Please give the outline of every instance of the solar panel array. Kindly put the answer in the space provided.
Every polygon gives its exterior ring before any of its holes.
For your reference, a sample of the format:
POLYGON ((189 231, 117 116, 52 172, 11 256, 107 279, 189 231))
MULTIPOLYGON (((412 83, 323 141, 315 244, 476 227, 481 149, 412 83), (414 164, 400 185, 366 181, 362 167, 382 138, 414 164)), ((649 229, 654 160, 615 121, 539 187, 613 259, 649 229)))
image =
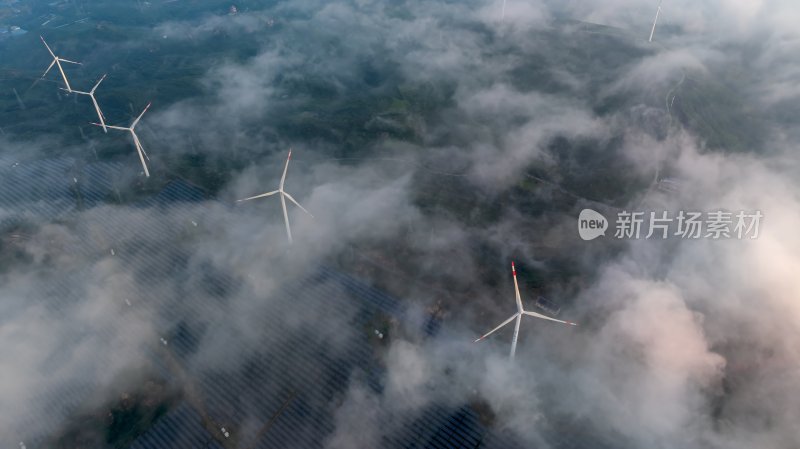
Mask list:
POLYGON ((3 193, 0 199, 0 207, 13 209, 12 213, 25 216, 41 216, 54 218, 75 208, 75 198, 70 189, 72 178, 69 174, 76 162, 70 158, 59 158, 33 162, 21 163, 4 160, 0 166, 0 189, 3 193), (32 182, 34 180, 42 182, 32 182))
MULTIPOLYGON (((211 266, 189 267, 189 249, 176 237, 202 222, 205 207, 203 191, 183 181, 172 181, 158 194, 133 207, 152 216, 136 221, 123 214, 105 214, 95 217, 91 234, 105 237, 85 240, 90 230, 76 228, 81 237, 72 249, 92 258, 115 247, 115 262, 137 269, 131 285, 122 285, 113 300, 127 299, 133 307, 157 311, 153 341, 163 337, 169 344, 148 354, 165 379, 181 383, 181 373, 189 373, 192 392, 135 441, 132 448, 191 448, 204 447, 305 448, 322 447, 335 427, 335 404, 340 403, 351 382, 356 378, 377 395, 383 390, 385 378, 380 356, 385 341, 375 336, 379 326, 386 333, 390 322, 404 320, 401 302, 359 280, 326 267, 319 267, 305 278, 269 294, 268 306, 256 314, 263 332, 255 339, 245 340, 207 366, 197 365, 195 356, 212 329, 228 318, 230 302, 241 291, 241 281, 211 266), (152 252, 117 242, 114 236, 139 233, 154 237, 152 252), (158 211, 169 207, 170 220, 160 220, 158 211), (169 283, 172 294, 166 295, 158 287, 169 283), (314 322, 302 322, 302 317, 311 317, 314 322), (221 433, 224 426, 231 439, 221 433)), ((17 171, 0 184, 0 205, 15 212, 32 213, 47 219, 57 219, 79 209, 101 204, 112 194, 115 164, 93 164, 75 169, 75 162, 65 158, 28 163, 5 169, 17 171), (27 191, 18 186, 35 184, 39 190, 27 191)), ((392 448, 518 448, 519 444, 483 426, 474 411, 467 406, 456 408, 430 406, 406 417, 403 426, 382 436, 381 446, 392 448)), ((59 410, 76 410, 91 393, 93 385, 78 384, 69 391, 44 392, 35 400, 59 410)), ((47 295, 48 307, 66 308, 82 291, 70 273, 52 280, 52 295, 47 295)), ((47 416, 28 418, 28 425, 48 426, 47 416)), ((435 334, 436 322, 427 322, 427 333, 435 334)), ((30 440, 25 443, 31 449, 43 442, 30 440)))
POLYGON ((131 445, 130 449, 194 448, 225 449, 201 426, 201 418, 196 411, 186 404, 182 404, 156 422, 152 429, 140 437, 131 445))

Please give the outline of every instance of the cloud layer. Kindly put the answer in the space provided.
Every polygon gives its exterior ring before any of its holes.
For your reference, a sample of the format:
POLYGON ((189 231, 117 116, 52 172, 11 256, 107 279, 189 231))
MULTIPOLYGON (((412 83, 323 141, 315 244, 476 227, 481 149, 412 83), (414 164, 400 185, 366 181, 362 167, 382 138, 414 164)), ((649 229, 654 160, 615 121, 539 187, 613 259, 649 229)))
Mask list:
MULTIPOLYGON (((800 267, 800 224, 794 108, 799 70, 796 61, 798 6, 791 1, 665 1, 653 44, 646 43, 657 3, 636 0, 545 2, 508 1, 502 22, 499 2, 304 1, 223 15, 158 20, 140 32, 147 38, 115 45, 143 51, 164 40, 154 58, 166 58, 171 46, 198 53, 199 63, 188 71, 194 90, 151 109, 140 133, 158 171, 198 170, 213 180, 210 201, 193 205, 112 204, 74 213, 65 220, 35 220, 19 248, 4 244, 4 252, 20 252, 3 271, 0 366, 0 417, 0 436, 14 443, 21 431, 57 435, 70 421, 56 412, 45 430, 31 424, 52 405, 32 398, 52 392, 76 392, 75 404, 104 404, 112 392, 149 376, 143 355, 174 316, 198 314, 184 298, 209 268, 242 282, 223 307, 229 319, 208 328, 187 368, 196 375, 215 368, 234 372, 247 361, 228 348, 266 338, 258 317, 270 310, 270 296, 320 262, 349 269, 401 297, 422 322, 432 308, 444 316, 442 332, 425 339, 410 320, 377 357, 385 368, 385 389, 376 392, 358 371, 326 408, 336 426, 324 440, 329 448, 379 447, 383 438, 431 405, 485 404, 491 411, 493 427, 529 445, 559 448, 558 434, 580 428, 585 446, 603 440, 614 447, 699 448, 797 447, 800 408, 791 393, 800 387, 800 309, 796 273, 800 267), (762 211, 764 218, 758 240, 579 241, 575 229, 577 213, 587 206, 611 215, 622 209, 762 211), (559 316, 582 324, 574 329, 526 318, 515 362, 507 361, 510 329, 476 346, 470 341, 514 313, 513 288, 507 266, 517 259, 526 307, 541 293, 563 306, 559 316), (287 248, 277 197, 235 205, 232 200, 276 189, 288 147, 295 149, 286 188, 315 218, 289 207, 296 244, 287 248), (167 243, 180 246, 187 263, 174 273, 162 273, 147 295, 141 281, 169 258, 167 243), (169 299, 170 311, 126 306, 156 296, 169 299), (667 177, 679 180, 680 190, 664 193, 656 184, 667 177), (127 255, 124 267, 109 253, 112 248, 127 255), (247 41, 251 53, 224 39, 247 41), (162 236, 146 230, 168 229, 162 236)), ((47 142, 31 140, 4 126, 3 154, 9 160, 46 151, 47 142)), ((313 340, 342 350, 333 335, 320 333, 313 340)), ((148 196, 133 183, 122 192, 132 198, 148 196)), ((109 141, 98 133, 90 139, 111 154, 109 141)), ((302 317, 285 317, 289 327, 302 328, 302 317)), ((198 324, 213 321, 208 310, 193 318, 198 324)), ((95 57, 111 50, 98 44, 95 57)))

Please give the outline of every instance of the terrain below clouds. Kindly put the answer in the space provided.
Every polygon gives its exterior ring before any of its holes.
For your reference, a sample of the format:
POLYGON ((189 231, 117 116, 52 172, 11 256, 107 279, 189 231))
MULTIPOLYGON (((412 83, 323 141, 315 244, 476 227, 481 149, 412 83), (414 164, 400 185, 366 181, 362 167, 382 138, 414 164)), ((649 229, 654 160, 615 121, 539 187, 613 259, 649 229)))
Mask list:
POLYGON ((5 342, 0 356, 0 440, 28 447, 393 447, 792 448, 798 446, 798 406, 787 393, 800 387, 800 354, 788 343, 800 336, 795 269, 800 263, 796 138, 797 62, 791 57, 800 7, 789 1, 664 1, 652 43, 647 40, 658 3, 638 0, 543 2, 300 1, 289 2, 164 2, 31 3, 0 6, 0 24, 18 24, 29 33, 0 39, 0 334, 5 342), (576 232, 578 213, 587 207, 612 218, 622 210, 759 210, 765 217, 755 240, 620 240, 607 235, 587 243, 576 232), (148 154, 152 177, 145 178, 129 134, 91 126, 97 114, 88 98, 64 93, 55 72, 35 83, 50 60, 39 33, 60 53, 83 63, 66 69, 71 83, 83 90, 108 73, 96 94, 107 123, 126 127, 148 102, 154 103, 135 130, 148 154), (523 320, 515 361, 506 359, 513 333, 507 327, 478 344, 471 341, 515 312, 510 262, 515 260, 524 308, 580 323, 576 328, 536 319, 523 320), (291 147, 285 188, 313 217, 286 203, 294 242, 289 246, 279 196, 239 203, 235 200, 277 189, 291 147))

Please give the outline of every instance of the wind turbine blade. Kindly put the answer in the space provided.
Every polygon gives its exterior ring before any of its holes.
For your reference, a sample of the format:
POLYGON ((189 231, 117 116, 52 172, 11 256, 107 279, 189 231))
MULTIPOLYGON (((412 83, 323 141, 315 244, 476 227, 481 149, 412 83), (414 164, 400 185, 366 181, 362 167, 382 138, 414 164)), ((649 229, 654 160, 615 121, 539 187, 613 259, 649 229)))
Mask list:
POLYGON ((150 176, 148 168, 145 159, 146 154, 138 139, 136 135, 131 131, 133 136, 135 145, 142 165, 144 170, 146 177, 150 176))
POLYGON ((535 317, 560 323, 575 326, 577 326, 577 324, 572 322, 560 320, 543 315, 535 312, 527 311, 523 311, 524 314, 535 317))
POLYGON ((70 63, 78 65, 82 65, 82 63, 69 60, 62 58, 58 57, 60 58, 57 58, 59 61, 64 62, 70 63))
MULTIPOLYGON (((129 131, 131 129, 122 127, 109 125, 105 125, 106 128, 129 131)), ((90 122, 90 124, 103 127, 104 125, 100 123, 90 122)))
POLYGON ((41 79, 43 79, 56 63, 56 62, 55 58, 50 64, 43 74, 40 78, 41 79))
POLYGON ((133 129, 138 123, 141 119, 144 114, 149 108, 151 105, 151 103, 149 102, 144 109, 137 118, 136 118, 131 126, 131 129, 133 129))
POLYGON ((72 90, 64 71, 59 61, 59 59, 56 59, 55 61, 64 81, 68 91, 72 93, 72 90))
POLYGON ((506 6, 506 0, 503 0, 502 8, 501 21, 504 21, 506 6))
POLYGON ((494 329, 475 340, 474 342, 478 342, 486 338, 493 333, 506 325, 519 316, 519 313, 516 313, 495 328, 494 329))
POLYGON ((68 91, 68 89, 64 88, 59 88, 59 90, 63 90, 72 93, 84 95, 90 95, 90 93, 86 92, 78 91, 76 90, 68 91))
POLYGON ((40 34, 40 38, 53 58, 56 58, 55 54, 53 52, 42 36, 40 34))
POLYGON ((514 262, 512 260, 512 272, 514 283, 515 288, 516 302, 518 310, 518 313, 524 311, 521 299, 521 297, 518 285, 517 279, 514 262))
POLYGON ((661 9, 661 4, 662 2, 660 1, 657 9, 657 13, 655 17, 655 18, 648 41, 651 42, 654 36, 654 33, 661 9))
POLYGON ((288 239, 290 244, 292 243, 292 237, 287 210, 286 203, 285 201, 283 192, 281 192, 282 194, 280 195, 282 210, 283 208, 283 212, 288 239))
POLYGON ((313 218, 313 215, 297 202, 289 193, 283 192, 284 195, 298 207, 307 214, 313 218))
POLYGON ((257 195, 242 199, 237 200, 237 202, 241 202, 256 199, 270 196, 280 192, 278 190, 274 190, 276 191, 273 191, 257 195))
POLYGON ((94 96, 95 95, 90 95, 91 98, 95 108, 98 114, 98 117, 105 133, 107 133, 107 128, 104 119, 104 117, 94 96))
POLYGON ((521 320, 521 316, 519 313, 516 320, 514 332, 512 340, 512 344, 510 352, 510 358, 514 360, 518 338, 521 320))
POLYGON ((143 147, 138 137, 132 129, 130 131, 133 137, 135 143, 137 147, 144 155, 147 160, 150 160, 149 156, 148 156, 143 147))
POLYGON ((98 81, 92 89, 91 88, 91 93, 93 94, 105 78, 106 78, 107 74, 104 74, 98 81))
POLYGON ((290 148, 285 165, 285 167, 280 181, 279 188, 281 190, 283 190, 284 185, 286 176, 287 175, 288 167, 291 156, 292 151, 291 148, 290 148))

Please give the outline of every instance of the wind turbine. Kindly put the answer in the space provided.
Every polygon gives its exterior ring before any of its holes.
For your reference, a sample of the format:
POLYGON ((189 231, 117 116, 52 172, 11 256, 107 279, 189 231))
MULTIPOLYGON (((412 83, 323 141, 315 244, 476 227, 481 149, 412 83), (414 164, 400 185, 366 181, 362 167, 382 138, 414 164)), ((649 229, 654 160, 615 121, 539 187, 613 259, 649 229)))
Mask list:
MULTIPOLYGON (((105 79, 106 75, 105 73, 89 92, 77 91, 71 91, 77 94, 86 95, 90 97, 97 112, 100 121, 104 131, 107 133, 107 127, 104 120, 104 116, 100 109, 99 105, 95 98, 94 94, 100 83, 105 79)), ((62 90, 66 90, 68 89, 60 88, 62 90)))
POLYGON ((663 1, 664 0, 660 0, 658 5, 657 12, 651 31, 649 38, 649 42, 652 42, 658 18, 660 14, 661 9, 661 5, 663 1))
POLYGON ((102 124, 98 123, 91 123, 91 124, 108 128, 120 130, 129 131, 131 134, 144 170, 146 177, 150 177, 149 172, 145 159, 149 160, 149 156, 147 156, 139 139, 135 132, 135 128, 138 123, 144 114, 152 104, 149 102, 141 113, 133 122, 129 128, 102 124))
POLYGON ((524 310, 518 286, 514 262, 511 265, 514 282, 516 297, 517 312, 494 329, 474 341, 479 342, 506 325, 516 319, 510 354, 510 358, 514 359, 517 343, 521 320, 523 315, 527 315, 560 323, 569 325, 576 326, 576 323, 556 319, 534 312, 524 310))
POLYGON ((40 38, 53 58, 53 60, 46 70, 40 78, 43 79, 54 65, 58 67, 66 86, 68 92, 72 92, 71 87, 61 65, 61 62, 65 62, 80 65, 81 63, 61 58, 55 55, 52 50, 45 41, 41 35, 40 38))
POLYGON ((506 0, 503 0, 502 6, 501 21, 501 22, 504 21, 506 6, 506 0))
POLYGON ((290 148, 280 182, 278 190, 273 191, 250 197, 238 200, 236 202, 241 202, 270 196, 276 194, 280 194, 280 197, 289 243, 292 243, 292 236, 288 216, 285 198, 287 198, 303 211, 312 217, 314 216, 302 206, 288 193, 284 191, 284 186, 292 151, 290 148))

